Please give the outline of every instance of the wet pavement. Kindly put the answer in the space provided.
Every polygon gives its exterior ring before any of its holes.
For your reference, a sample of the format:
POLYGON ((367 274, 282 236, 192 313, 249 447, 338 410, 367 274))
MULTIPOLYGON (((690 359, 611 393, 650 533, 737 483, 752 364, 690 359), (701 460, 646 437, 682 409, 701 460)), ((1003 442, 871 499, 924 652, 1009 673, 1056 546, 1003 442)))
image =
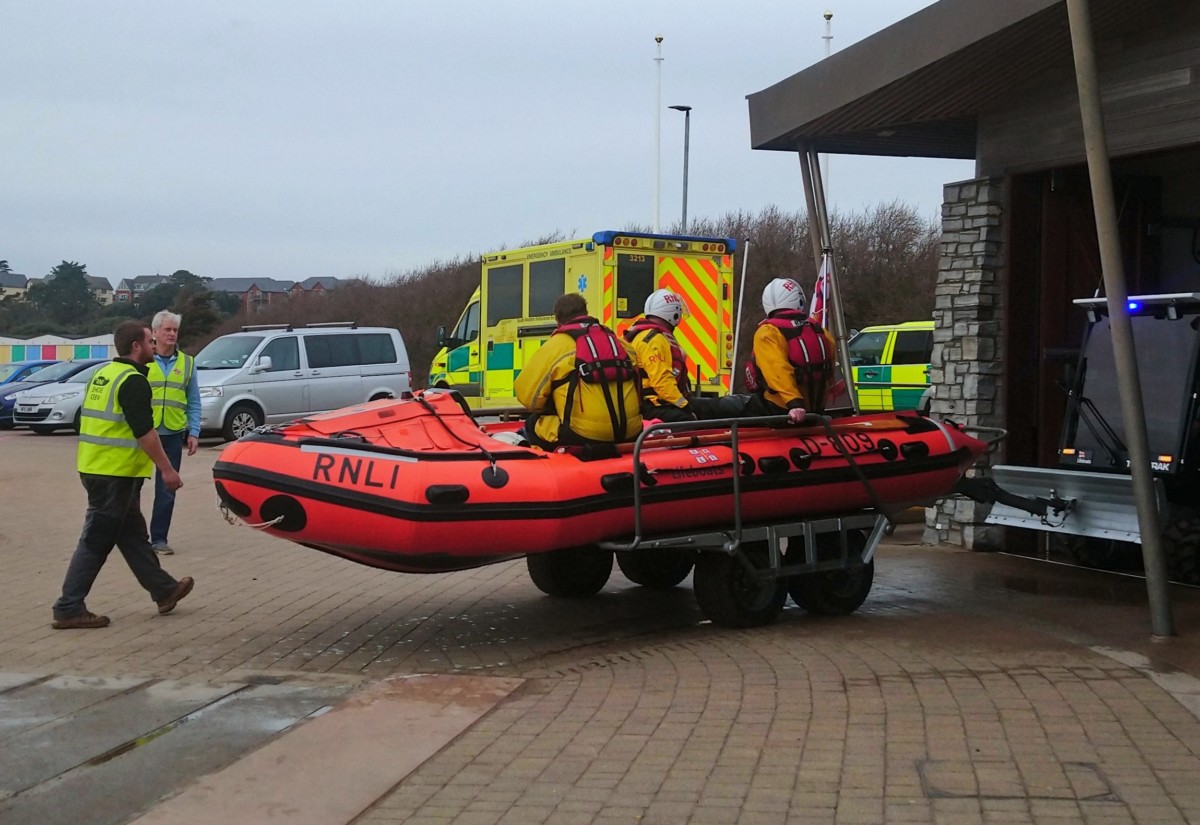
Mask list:
POLYGON ((1 482, 0 594, 0 823, 205 821, 219 788, 244 789, 268 774, 313 821, 370 823, 987 822, 1200 823, 1200 592, 1172 587, 1178 636, 1152 640, 1142 580, 1022 558, 919 546, 920 526, 904 526, 878 553, 875 590, 852 617, 814 618, 791 606, 771 627, 739 632, 711 626, 698 612, 688 582, 667 594, 634 587, 617 572, 597 598, 574 601, 546 598, 529 582, 522 562, 435 576, 405 576, 361 567, 222 521, 208 475, 218 450, 210 445, 186 462, 167 570, 197 578, 196 591, 169 616, 160 616, 116 555, 97 581, 88 608, 112 616, 112 627, 91 631, 52 631, 49 610, 82 521, 84 497, 73 470, 73 436, 41 437, 0 432, 0 457, 11 470, 1 482), (323 742, 357 743, 397 754, 374 773, 327 748, 329 783, 311 780, 300 769, 323 742), (384 718, 399 726, 371 739, 346 709, 388 684, 384 718), (490 700, 466 715, 454 681, 469 677, 490 700), (459 719, 444 729, 426 730, 426 720, 459 719), (361 778, 359 792, 335 774, 361 778), (427 706, 434 685, 441 705, 427 706))

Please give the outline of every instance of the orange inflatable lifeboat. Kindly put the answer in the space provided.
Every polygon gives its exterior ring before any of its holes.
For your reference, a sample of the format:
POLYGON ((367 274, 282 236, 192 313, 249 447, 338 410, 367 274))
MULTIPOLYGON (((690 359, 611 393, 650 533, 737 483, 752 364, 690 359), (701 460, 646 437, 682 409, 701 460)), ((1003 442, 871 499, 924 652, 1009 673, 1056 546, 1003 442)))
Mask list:
POLYGON ((611 455, 587 460, 574 455, 519 446, 495 437, 517 424, 478 424, 455 393, 429 390, 410 400, 374 402, 255 432, 226 447, 213 472, 219 497, 228 511, 274 535, 370 566, 405 572, 444 572, 474 567, 521 556, 624 539, 642 536, 775 520, 795 520, 865 510, 889 511, 946 496, 987 445, 953 425, 912 413, 888 413, 821 421, 812 426, 756 426, 739 423, 736 435, 727 426, 645 438, 636 451, 639 468, 634 472, 634 445, 618 445, 611 455), (740 509, 735 513, 734 472, 740 509))

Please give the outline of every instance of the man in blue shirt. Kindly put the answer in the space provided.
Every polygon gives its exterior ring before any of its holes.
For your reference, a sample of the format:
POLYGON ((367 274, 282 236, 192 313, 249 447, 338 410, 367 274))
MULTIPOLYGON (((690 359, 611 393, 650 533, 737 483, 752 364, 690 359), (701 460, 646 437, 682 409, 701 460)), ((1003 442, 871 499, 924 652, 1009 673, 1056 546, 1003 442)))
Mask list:
MULTIPOLYGON (((194 455, 198 447, 201 407, 198 382, 193 358, 177 348, 181 315, 164 310, 155 315, 151 324, 155 349, 153 361, 149 365, 148 379, 151 387, 155 428, 172 467, 179 470, 185 445, 189 456, 194 455)), ((161 472, 155 471, 155 493, 150 526, 150 540, 159 554, 168 555, 175 553, 167 541, 175 502, 175 491, 165 484, 161 472)))

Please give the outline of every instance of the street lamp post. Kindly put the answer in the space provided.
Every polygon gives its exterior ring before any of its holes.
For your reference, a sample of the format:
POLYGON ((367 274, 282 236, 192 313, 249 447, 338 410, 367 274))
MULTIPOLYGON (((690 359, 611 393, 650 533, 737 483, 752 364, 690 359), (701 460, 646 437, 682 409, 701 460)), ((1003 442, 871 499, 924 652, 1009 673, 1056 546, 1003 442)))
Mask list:
POLYGON ((691 106, 683 105, 672 105, 670 109, 683 112, 685 117, 684 144, 683 186, 681 234, 686 234, 687 222, 688 178, 690 131, 690 116, 691 106))

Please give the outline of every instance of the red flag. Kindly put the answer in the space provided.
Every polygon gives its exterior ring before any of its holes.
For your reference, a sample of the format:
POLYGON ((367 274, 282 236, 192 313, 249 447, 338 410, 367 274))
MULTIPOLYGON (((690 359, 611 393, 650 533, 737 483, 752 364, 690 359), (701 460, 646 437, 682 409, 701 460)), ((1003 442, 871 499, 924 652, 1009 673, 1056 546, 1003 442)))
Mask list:
POLYGON ((821 265, 813 291, 809 311, 809 318, 815 323, 824 326, 824 314, 826 310, 828 299, 828 287, 830 258, 828 254, 823 256, 821 265))

